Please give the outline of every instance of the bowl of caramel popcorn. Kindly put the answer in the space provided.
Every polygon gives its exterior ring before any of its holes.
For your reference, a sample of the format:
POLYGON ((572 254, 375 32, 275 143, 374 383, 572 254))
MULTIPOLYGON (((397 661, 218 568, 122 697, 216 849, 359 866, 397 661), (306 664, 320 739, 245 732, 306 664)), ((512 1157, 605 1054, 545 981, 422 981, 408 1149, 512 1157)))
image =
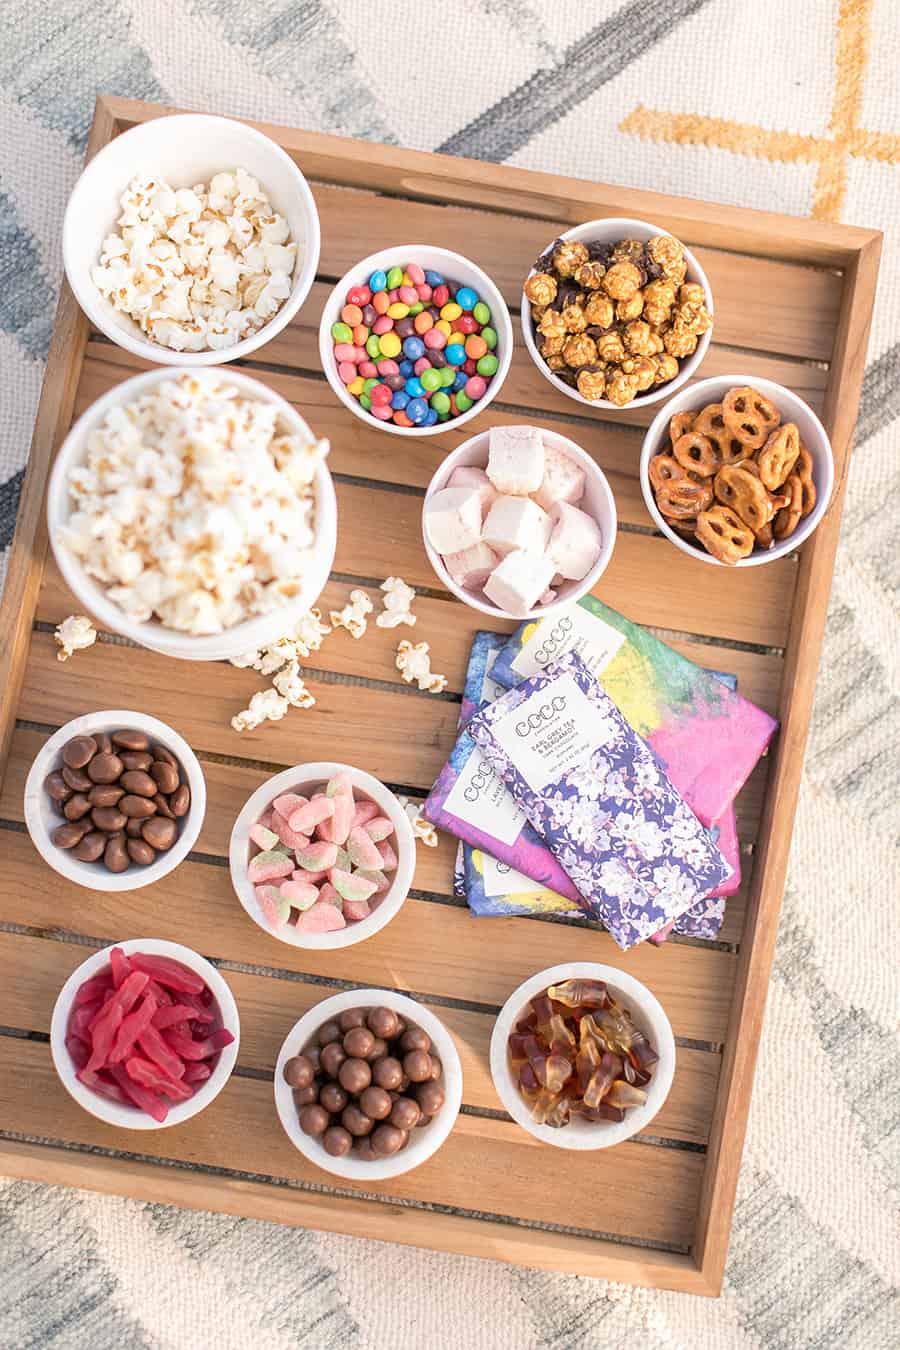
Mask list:
POLYGON ((670 396, 695 374, 710 344, 713 320, 713 300, 709 282, 696 258, 682 243, 653 224, 634 219, 613 218, 580 224, 555 240, 541 253, 524 283, 521 311, 523 335, 530 355, 545 378, 568 397, 588 406, 613 411, 652 404, 670 396))

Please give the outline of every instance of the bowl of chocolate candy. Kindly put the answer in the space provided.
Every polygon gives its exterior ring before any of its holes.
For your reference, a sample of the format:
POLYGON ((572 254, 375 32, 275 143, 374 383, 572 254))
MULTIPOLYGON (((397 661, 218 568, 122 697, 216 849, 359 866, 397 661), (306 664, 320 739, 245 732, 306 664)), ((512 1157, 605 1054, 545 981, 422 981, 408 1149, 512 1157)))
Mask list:
POLYGON ((643 407, 670 396, 695 374, 710 344, 713 319, 713 298, 708 280, 694 253, 658 226, 636 219, 612 218, 584 223, 562 234, 541 253, 524 283, 521 311, 523 336, 531 358, 544 377, 563 394, 587 406, 608 411, 643 407))
POLYGON ((493 1082, 504 1107, 520 1126, 541 1141, 561 1148, 584 1150, 603 1148, 622 1142, 647 1127, 667 1099, 675 1069, 675 1044, 671 1026, 661 1004, 645 986, 624 971, 593 963, 570 963, 543 970, 519 986, 505 1003, 495 1023, 490 1046, 490 1064, 493 1082))
POLYGON ((184 859, 196 842, 204 818, 206 801, 205 781, 197 757, 182 737, 161 721, 131 710, 99 711, 73 719, 48 738, 29 770, 24 797, 25 820, 33 843, 47 863, 65 878, 97 891, 119 892, 140 888, 167 875, 184 859))
POLYGON ((429 1158, 447 1138, 458 1115, 462 1094, 462 1070, 455 1043, 434 1013, 406 996, 388 990, 364 989, 347 991, 324 999, 301 1017, 286 1037, 277 1061, 274 1083, 276 1110, 290 1141, 310 1162, 338 1176, 359 1181, 382 1181, 409 1171, 429 1158))

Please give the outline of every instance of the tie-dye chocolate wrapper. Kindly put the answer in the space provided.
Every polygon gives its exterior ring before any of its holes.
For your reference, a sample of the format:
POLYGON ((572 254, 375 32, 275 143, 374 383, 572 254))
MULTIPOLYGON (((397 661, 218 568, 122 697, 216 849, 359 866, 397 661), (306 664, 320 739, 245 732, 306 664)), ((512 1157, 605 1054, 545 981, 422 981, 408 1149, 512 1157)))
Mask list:
POLYGON ((543 619, 522 623, 493 662, 492 679, 509 690, 567 652, 576 651, 637 734, 648 743, 673 784, 706 827, 720 821, 768 745, 778 723, 756 705, 723 684, 715 674, 700 667, 589 594, 576 603, 543 619))
POLYGON ((731 869, 701 824, 669 780, 652 751, 634 731, 579 656, 572 651, 474 715, 467 728, 489 767, 501 779, 578 890, 579 902, 589 917, 602 921, 619 946, 625 950, 656 933, 707 896, 730 875, 731 869))

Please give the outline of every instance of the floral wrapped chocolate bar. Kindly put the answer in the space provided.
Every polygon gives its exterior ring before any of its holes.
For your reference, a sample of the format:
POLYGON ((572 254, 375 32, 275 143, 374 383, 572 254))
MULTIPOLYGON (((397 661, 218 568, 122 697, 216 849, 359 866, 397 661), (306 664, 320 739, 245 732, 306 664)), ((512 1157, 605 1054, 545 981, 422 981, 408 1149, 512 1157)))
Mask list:
POLYGON ((715 889, 731 873, 728 864, 664 773, 651 750, 632 729, 578 655, 572 651, 488 706, 472 719, 467 728, 492 772, 499 777, 576 887, 586 913, 603 922, 618 944, 626 949, 656 933, 715 889))

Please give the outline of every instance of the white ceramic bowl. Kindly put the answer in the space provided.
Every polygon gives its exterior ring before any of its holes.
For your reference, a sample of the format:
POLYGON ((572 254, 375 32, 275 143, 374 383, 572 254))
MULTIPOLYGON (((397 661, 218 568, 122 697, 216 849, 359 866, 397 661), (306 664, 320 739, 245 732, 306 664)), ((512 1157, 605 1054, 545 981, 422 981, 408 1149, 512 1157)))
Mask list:
POLYGON ((740 568, 759 566, 794 552, 813 532, 827 511, 834 483, 834 466, 830 440, 819 418, 805 402, 785 387, 757 376, 733 375, 706 379, 682 390, 661 409, 645 434, 640 459, 640 481, 645 504, 654 522, 669 541, 690 557, 718 567, 734 566, 740 568), (816 489, 816 504, 808 516, 802 519, 793 534, 766 550, 759 549, 732 565, 719 562, 699 544, 682 537, 669 526, 658 509, 649 478, 649 461, 669 445, 668 427, 670 418, 677 412, 698 411, 708 404, 721 402, 728 390, 745 385, 753 386, 778 408, 783 422, 792 421, 798 426, 802 443, 808 448, 813 462, 813 478, 816 489))
POLYGON ((287 153, 267 136, 242 122, 222 117, 188 114, 160 117, 127 130, 98 152, 84 169, 69 198, 63 225, 63 259, 67 278, 78 301, 94 326, 119 346, 152 363, 188 367, 218 364, 244 358, 282 330, 298 312, 312 285, 318 262, 320 243, 319 221, 312 194, 302 173, 287 153), (298 251, 291 292, 278 311, 263 327, 234 345, 217 351, 178 352, 148 339, 137 324, 101 295, 91 277, 91 270, 99 261, 103 239, 117 229, 121 196, 136 175, 159 175, 175 189, 208 182, 217 172, 243 168, 258 179, 274 207, 287 220, 298 251))
POLYGON ((426 1007, 406 996, 389 990, 361 989, 343 992, 324 999, 298 1020, 283 1043, 275 1069, 274 1086, 276 1108, 282 1125, 291 1142, 310 1162, 334 1175, 359 1182, 384 1180, 409 1172, 433 1155, 449 1135, 458 1115, 462 1097, 462 1068, 454 1041, 439 1019, 426 1007), (363 1006, 383 1006, 391 1009, 426 1032, 430 1037, 442 1065, 445 1104, 428 1125, 411 1130, 408 1146, 396 1154, 378 1161, 366 1162, 349 1155, 342 1158, 331 1157, 319 1141, 305 1134, 300 1127, 291 1088, 285 1081, 283 1072, 286 1061, 302 1051, 322 1024, 346 1010, 363 1006))
MULTIPOLYGON (((337 517, 334 487, 326 464, 319 464, 315 477, 316 529, 315 556, 300 594, 277 610, 241 622, 219 634, 199 636, 177 631, 155 620, 142 623, 132 621, 108 598, 107 589, 92 577, 61 540, 60 532, 72 512, 67 480, 71 469, 85 459, 88 436, 102 423, 112 408, 130 403, 153 386, 191 373, 202 379, 210 378, 209 371, 176 371, 163 367, 139 374, 114 387, 90 406, 72 427, 57 454, 47 490, 47 515, 50 541, 57 564, 69 588, 83 606, 106 628, 161 654, 192 660, 225 660, 270 643, 283 635, 316 601, 331 571, 336 545, 337 517)), ((292 405, 265 385, 233 368, 217 377, 238 388, 242 397, 275 404, 286 425, 295 433, 314 439, 308 424, 292 405)))
POLYGON ((176 868, 196 843, 204 819, 206 803, 205 781, 198 759, 186 741, 171 728, 157 719, 135 711, 113 710, 95 712, 73 719, 58 730, 47 740, 33 762, 26 781, 24 799, 25 821, 33 843, 46 862, 59 874, 93 891, 120 892, 138 889, 161 879, 176 868), (191 803, 187 815, 181 819, 179 836, 172 848, 159 854, 153 863, 145 867, 132 863, 121 873, 111 873, 100 863, 89 864, 75 859, 69 850, 60 848, 52 842, 51 834, 65 819, 52 808, 51 801, 43 786, 46 776, 62 766, 62 751, 66 743, 75 736, 126 729, 141 731, 168 750, 178 759, 191 791, 191 803))
MULTIPOLYGON (((483 613, 518 620, 540 618, 576 601, 593 588, 608 566, 613 552, 617 529, 617 514, 613 494, 605 475, 587 452, 568 438, 552 430, 541 428, 542 439, 548 445, 573 459, 586 473, 585 493, 579 507, 593 516, 600 527, 602 538, 601 552, 593 568, 579 581, 565 581, 558 589, 556 600, 550 604, 535 607, 524 616, 510 614, 457 584, 451 577, 439 555, 430 543, 424 529, 425 505, 422 514, 424 547, 433 569, 444 586, 462 602, 483 613)), ((490 432, 481 432, 465 441, 446 457, 433 476, 426 491, 425 504, 431 496, 445 486, 454 469, 460 466, 487 467, 490 432)))
POLYGON ((329 384, 343 405, 368 425, 390 433, 411 438, 437 435, 449 429, 457 430, 487 407, 497 395, 509 370, 513 346, 513 327, 505 301, 493 281, 471 261, 451 251, 423 244, 406 244, 380 250, 354 265, 336 285, 326 301, 319 328, 319 349, 322 366, 329 384), (466 412, 430 427, 401 427, 390 421, 385 422, 372 417, 347 390, 338 375, 333 353, 332 325, 338 321, 350 287, 365 283, 375 269, 385 270, 410 262, 418 263, 423 269, 437 271, 449 278, 474 288, 491 310, 491 323, 498 335, 496 353, 500 364, 485 395, 466 412))
POLYGON ((288 945, 300 948, 330 950, 352 946, 374 935, 394 918, 408 895, 416 866, 416 846, 411 824, 398 799, 378 779, 359 769, 342 763, 316 762, 297 766, 286 770, 263 783, 246 802, 235 822, 230 839, 229 860, 232 884, 241 904, 252 920, 270 936, 288 945), (349 773, 356 795, 372 799, 394 826, 398 867, 390 876, 391 885, 369 916, 340 930, 320 933, 306 932, 288 924, 274 931, 263 916, 247 873, 251 852, 250 829, 277 796, 288 792, 309 795, 309 791, 320 788, 339 771, 349 773))
MULTIPOLYGON (((533 361, 540 372, 559 392, 589 408, 615 414, 635 411, 668 398, 694 375, 705 356, 712 338, 712 327, 700 337, 695 353, 680 362, 678 375, 667 383, 638 395, 628 404, 622 407, 606 399, 587 400, 578 391, 561 380, 549 369, 538 350, 532 330, 530 303, 523 292, 521 303, 521 325, 526 346, 533 361)), ((624 239, 648 240, 671 232, 647 222, 629 218, 607 218, 584 223, 564 232, 559 238, 582 242, 614 243, 624 239)), ((705 290, 707 308, 714 314, 713 296, 707 276, 693 253, 685 246, 687 268, 686 281, 701 283, 705 290)), ((537 269, 531 268, 530 276, 537 269)))
POLYGON ((560 1148, 576 1150, 593 1150, 618 1144, 646 1128, 666 1101, 673 1079, 676 1059, 675 1042, 670 1023, 660 1003, 646 987, 626 972, 600 964, 580 962, 560 965, 543 970, 520 985, 504 1004, 495 1022, 490 1045, 490 1066, 494 1085, 504 1107, 520 1126, 541 1141, 560 1148), (642 1106, 628 1109, 622 1122, 594 1122, 575 1117, 568 1125, 557 1128, 535 1122, 510 1070, 507 1043, 515 1024, 524 1013, 530 999, 542 993, 551 985, 572 978, 602 980, 630 1013, 635 1025, 648 1039, 659 1056, 646 1089, 648 1099, 642 1106))
POLYGON ((70 975, 57 997, 51 1020, 50 1045, 53 1062, 62 1084, 77 1103, 93 1116, 111 1125, 134 1130, 155 1130, 181 1124, 206 1108, 225 1086, 236 1064, 240 1040, 240 1024, 237 1006, 228 985, 213 965, 192 950, 177 943, 158 939, 133 939, 116 944, 127 954, 134 952, 171 958, 187 966, 201 977, 212 991, 220 1013, 221 1025, 232 1033, 234 1040, 220 1052, 211 1076, 199 1085, 193 1096, 185 1102, 170 1102, 166 1122, 158 1122, 138 1108, 125 1106, 102 1097, 80 1082, 65 1044, 67 1024, 76 993, 83 983, 101 972, 109 963, 110 946, 95 952, 70 975))

